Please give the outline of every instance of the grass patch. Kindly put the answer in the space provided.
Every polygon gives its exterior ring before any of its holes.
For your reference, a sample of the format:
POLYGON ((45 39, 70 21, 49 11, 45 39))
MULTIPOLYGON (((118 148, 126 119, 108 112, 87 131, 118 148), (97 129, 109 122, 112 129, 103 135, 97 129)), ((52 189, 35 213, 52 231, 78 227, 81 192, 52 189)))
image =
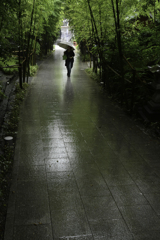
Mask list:
POLYGON ((37 73, 38 69, 38 65, 37 64, 33 66, 30 66, 30 76, 33 76, 37 73))
POLYGON ((22 88, 22 89, 20 88, 19 83, 16 85, 15 94, 15 100, 12 105, 12 111, 10 112, 8 122, 6 126, 5 127, 5 131, 7 134, 8 135, 13 135, 17 128, 19 120, 19 114, 21 103, 22 103, 26 93, 27 89, 29 85, 27 83, 23 83, 22 88))
POLYGON ((95 74, 97 73, 93 72, 93 68, 88 68, 85 70, 90 77, 95 80, 99 82, 100 82, 100 77, 99 73, 95 74))

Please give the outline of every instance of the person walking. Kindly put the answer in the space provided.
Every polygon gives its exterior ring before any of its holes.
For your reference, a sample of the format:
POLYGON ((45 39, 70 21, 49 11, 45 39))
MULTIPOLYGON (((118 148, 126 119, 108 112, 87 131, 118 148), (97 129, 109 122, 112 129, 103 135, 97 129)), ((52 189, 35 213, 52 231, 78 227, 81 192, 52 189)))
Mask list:
POLYGON ((67 57, 65 61, 65 65, 67 69, 67 76, 70 77, 72 67, 73 67, 74 58, 75 54, 73 51, 73 48, 69 46, 68 47, 67 49, 64 53, 65 56, 66 54, 66 58, 67 57))

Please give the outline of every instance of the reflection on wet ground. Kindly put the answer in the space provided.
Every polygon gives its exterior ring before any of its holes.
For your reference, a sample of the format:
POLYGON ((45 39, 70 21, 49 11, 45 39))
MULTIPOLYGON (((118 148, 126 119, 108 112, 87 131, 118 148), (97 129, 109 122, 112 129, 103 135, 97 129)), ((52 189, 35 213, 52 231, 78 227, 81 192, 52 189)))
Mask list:
POLYGON ((74 67, 72 71, 71 78, 67 78, 67 73, 62 58, 63 50, 57 47, 55 53, 43 62, 37 75, 33 80, 27 97, 23 105, 16 146, 13 176, 13 183, 11 189, 6 225, 5 240, 56 240, 60 239, 117 240, 156 240, 160 239, 160 147, 158 143, 140 131, 133 121, 128 118, 119 108, 114 106, 107 98, 97 83, 90 79, 85 72, 86 65, 76 57, 74 67))

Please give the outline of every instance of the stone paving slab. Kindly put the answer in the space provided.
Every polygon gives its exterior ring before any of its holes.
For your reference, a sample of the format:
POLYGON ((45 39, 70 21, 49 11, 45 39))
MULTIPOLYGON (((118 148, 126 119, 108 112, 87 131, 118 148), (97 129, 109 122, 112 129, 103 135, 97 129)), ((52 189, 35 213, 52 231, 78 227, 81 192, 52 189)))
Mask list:
POLYGON ((80 61, 77 53, 71 77, 67 78, 66 69, 62 60, 63 50, 57 47, 55 53, 47 59, 41 65, 36 77, 32 80, 28 95, 23 104, 21 113, 15 153, 13 173, 13 180, 10 192, 8 211, 6 222, 5 240, 57 240, 61 239, 92 240, 160 240, 160 143, 145 134, 136 126, 135 122, 128 118, 123 111, 113 104, 101 90, 100 86, 86 75, 84 69, 88 66, 80 61))

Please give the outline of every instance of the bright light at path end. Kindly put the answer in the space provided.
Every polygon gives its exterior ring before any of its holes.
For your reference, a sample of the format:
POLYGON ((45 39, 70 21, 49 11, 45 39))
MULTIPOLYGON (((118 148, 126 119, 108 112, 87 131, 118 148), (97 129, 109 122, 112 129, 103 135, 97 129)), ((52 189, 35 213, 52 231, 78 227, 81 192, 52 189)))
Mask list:
POLYGON ((64 50, 66 49, 62 48, 58 45, 53 45, 55 46, 55 50, 64 50))

